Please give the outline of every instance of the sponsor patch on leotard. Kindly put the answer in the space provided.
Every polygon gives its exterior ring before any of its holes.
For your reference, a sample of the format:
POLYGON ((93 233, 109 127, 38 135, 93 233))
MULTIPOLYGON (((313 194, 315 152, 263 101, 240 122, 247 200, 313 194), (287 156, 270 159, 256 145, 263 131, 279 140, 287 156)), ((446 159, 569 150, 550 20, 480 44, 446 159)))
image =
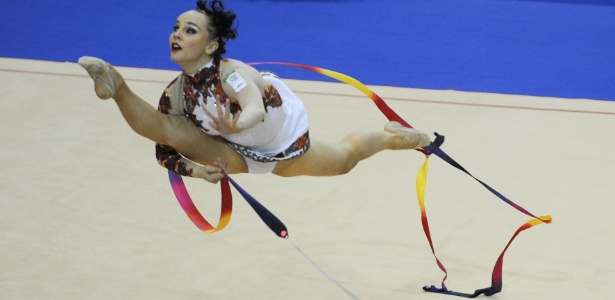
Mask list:
POLYGON ((228 74, 228 75, 225 80, 233 89, 236 93, 240 92, 243 88, 247 86, 247 83, 241 75, 233 70, 228 74))

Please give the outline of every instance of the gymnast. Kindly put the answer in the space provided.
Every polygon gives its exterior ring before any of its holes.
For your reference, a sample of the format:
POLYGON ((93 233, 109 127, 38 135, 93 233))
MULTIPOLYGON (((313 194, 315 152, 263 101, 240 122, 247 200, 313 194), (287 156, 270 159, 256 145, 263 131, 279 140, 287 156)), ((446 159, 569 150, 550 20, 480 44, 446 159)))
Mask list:
POLYGON ((416 149, 430 144, 428 135, 412 128, 407 128, 396 122, 388 122, 382 131, 354 131, 338 142, 325 142, 310 138, 306 111, 300 99, 273 73, 259 71, 241 61, 224 58, 226 42, 238 37, 234 24, 236 16, 231 10, 226 10, 222 1, 198 0, 196 9, 184 12, 176 20, 169 38, 171 60, 178 64, 183 70, 164 90, 157 110, 133 92, 116 69, 101 59, 85 56, 79 59, 79 63, 93 79, 97 96, 102 99, 113 98, 129 126, 137 133, 155 142, 156 158, 162 166, 180 175, 204 179, 215 184, 223 177, 223 170, 228 173, 271 173, 285 177, 305 175, 312 176, 331 176, 346 174, 361 161, 383 150, 416 149))

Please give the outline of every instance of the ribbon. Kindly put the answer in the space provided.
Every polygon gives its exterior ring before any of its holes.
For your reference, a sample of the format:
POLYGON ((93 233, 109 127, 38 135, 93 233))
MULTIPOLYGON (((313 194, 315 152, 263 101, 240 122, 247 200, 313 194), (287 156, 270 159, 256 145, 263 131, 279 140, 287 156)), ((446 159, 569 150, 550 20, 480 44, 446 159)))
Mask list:
POLYGON ((214 227, 203 217, 194 204, 184 184, 181 176, 169 170, 168 169, 168 174, 172 189, 181 207, 192 222, 202 231, 210 234, 224 229, 230 221, 232 210, 232 196, 227 178, 223 178, 221 181, 221 206, 220 219, 217 227, 214 227))
MULTIPOLYGON (((422 287, 425 291, 452 295, 470 298, 474 298, 481 294, 489 296, 500 292, 502 288, 502 278, 503 260, 505 253, 513 241, 520 232, 542 223, 549 224, 552 220, 549 215, 537 217, 522 207, 513 202, 491 187, 472 175, 463 167, 444 152, 440 147, 444 141, 444 136, 436 134, 436 139, 428 146, 421 149, 417 149, 425 154, 425 160, 417 175, 416 184, 417 195, 421 213, 421 220, 424 232, 437 264, 444 274, 440 289, 434 285, 422 287), (446 269, 437 257, 431 236, 424 200, 424 196, 426 188, 426 182, 428 170, 428 161, 430 154, 434 154, 448 163, 452 166, 472 177, 492 193, 505 202, 519 211, 534 218, 520 226, 509 241, 497 260, 492 273, 492 283, 490 287, 476 290, 474 293, 466 293, 454 292, 447 289, 445 282, 448 276, 446 269)), ((317 67, 285 62, 256 62, 249 65, 282 65, 300 68, 319 73, 350 85, 356 88, 372 100, 389 121, 396 121, 404 126, 412 128, 410 124, 405 121, 386 104, 383 99, 361 82, 347 75, 337 72, 317 67)))
POLYGON ((281 65, 295 67, 319 73, 350 85, 354 87, 364 94, 373 101, 382 113, 387 117, 389 121, 395 121, 406 127, 413 128, 410 124, 404 120, 384 102, 382 98, 362 83, 354 78, 344 74, 334 71, 316 67, 293 63, 281 62, 256 62, 247 64, 252 65, 281 65))
POLYGON ((230 189, 229 182, 233 185, 249 204, 265 224, 278 236, 284 238, 288 238, 288 232, 285 225, 281 221, 241 187, 223 171, 224 177, 220 180, 221 186, 221 207, 220 220, 217 227, 212 226, 201 214, 196 207, 190 196, 180 175, 168 170, 169 179, 174 193, 181 207, 192 222, 202 231, 210 234, 224 229, 229 223, 232 212, 232 194, 230 189))

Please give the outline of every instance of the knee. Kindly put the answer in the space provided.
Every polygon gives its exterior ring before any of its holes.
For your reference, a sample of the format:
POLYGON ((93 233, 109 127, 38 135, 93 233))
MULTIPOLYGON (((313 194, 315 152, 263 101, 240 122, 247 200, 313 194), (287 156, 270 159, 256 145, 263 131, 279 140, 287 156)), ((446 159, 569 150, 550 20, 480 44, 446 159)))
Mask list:
POLYGON ((337 169, 337 173, 333 175, 342 175, 347 174, 352 170, 355 168, 359 161, 355 155, 350 151, 349 151, 345 158, 344 158, 342 163, 340 163, 337 169))
POLYGON ((354 168, 357 164, 357 162, 348 162, 345 166, 343 166, 342 170, 341 168, 338 175, 343 175, 348 174, 351 170, 355 169, 354 168))

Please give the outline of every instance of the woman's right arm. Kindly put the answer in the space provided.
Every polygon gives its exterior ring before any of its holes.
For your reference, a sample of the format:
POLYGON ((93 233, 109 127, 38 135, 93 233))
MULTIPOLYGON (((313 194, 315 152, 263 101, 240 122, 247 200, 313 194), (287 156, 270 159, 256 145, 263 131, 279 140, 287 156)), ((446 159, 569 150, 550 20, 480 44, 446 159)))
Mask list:
MULTIPOLYGON (((158 143, 157 142, 155 147, 156 153, 156 159, 160 165, 179 175, 205 179, 207 182, 216 183, 223 177, 221 167, 223 166, 204 166, 196 163, 184 157, 171 146, 158 143)), ((174 108, 167 88, 160 99, 158 109, 162 114, 178 115, 182 115, 178 108, 174 108)))
POLYGON ((221 166, 213 166, 197 164, 179 154, 176 150, 169 146, 160 144, 156 144, 156 155, 158 163, 169 170, 179 175, 205 179, 207 182, 216 183, 223 177, 221 166))

